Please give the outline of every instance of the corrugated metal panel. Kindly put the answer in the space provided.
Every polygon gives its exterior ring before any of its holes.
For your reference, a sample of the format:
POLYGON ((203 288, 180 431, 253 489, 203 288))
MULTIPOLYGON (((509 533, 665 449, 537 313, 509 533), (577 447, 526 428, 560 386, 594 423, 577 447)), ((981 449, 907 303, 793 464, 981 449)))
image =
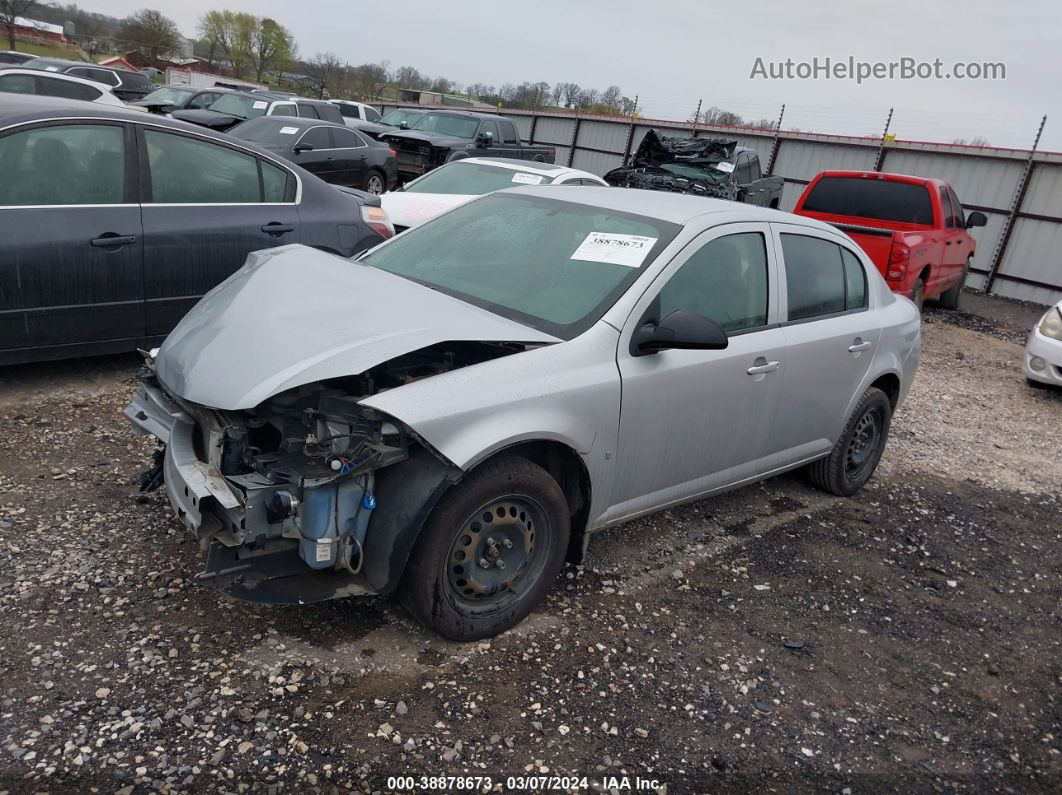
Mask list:
POLYGON ((1036 164, 1033 169, 1031 177, 1021 210, 1027 212, 1043 215, 1062 216, 1062 167, 1050 165, 1036 164))
POLYGON ((624 165, 622 155, 611 155, 577 149, 572 165, 573 167, 601 176, 610 170, 624 165))
POLYGON ((513 122, 521 141, 528 142, 530 133, 532 117, 520 115, 510 115, 506 117, 513 122))
MULTIPOLYGON (((555 160, 553 161, 558 165, 567 166, 570 147, 564 146, 556 146, 555 160)), ((536 140, 537 138, 537 129, 536 131, 536 140)))
POLYGON ((933 153, 921 151, 909 151, 888 147, 882 171, 943 179, 953 186, 961 202, 986 207, 991 207, 1008 210, 1024 165, 1022 161, 1011 161, 933 153))
MULTIPOLYGON (((1054 290, 1034 288, 1047 297, 1054 294, 1051 304, 1062 296, 1062 224, 1032 219, 1017 218, 999 272, 1037 281, 1052 286, 1054 290)), ((994 284, 1000 293, 1006 284, 1008 291, 1014 283, 1000 279, 994 284)))
MULTIPOLYGON (((543 143, 550 143, 567 146, 571 141, 575 123, 573 119, 545 117, 541 117, 537 120, 535 135, 536 141, 543 143)), ((558 154, 558 163, 561 161, 558 154)))
POLYGON ((823 170, 848 169, 856 170, 873 168, 877 150, 872 148, 814 142, 783 140, 780 145, 774 168, 774 174, 798 179, 809 180, 823 170))
POLYGON ((629 131, 629 124, 624 123, 583 120, 580 125, 577 147, 582 147, 610 151, 622 156, 629 131))
POLYGON ((791 212, 795 206, 797 200, 806 186, 798 183, 786 182, 783 186, 782 196, 779 205, 779 209, 789 212, 791 212))
POLYGON ((976 242, 975 255, 972 262, 973 267, 988 270, 991 264, 1006 217, 1004 214, 992 213, 986 213, 987 221, 986 226, 973 228, 969 231, 976 242))
POLYGON ((1047 289, 1001 279, 997 279, 993 285, 992 294, 1013 299, 1047 305, 1052 305, 1062 299, 1062 291, 1047 289))

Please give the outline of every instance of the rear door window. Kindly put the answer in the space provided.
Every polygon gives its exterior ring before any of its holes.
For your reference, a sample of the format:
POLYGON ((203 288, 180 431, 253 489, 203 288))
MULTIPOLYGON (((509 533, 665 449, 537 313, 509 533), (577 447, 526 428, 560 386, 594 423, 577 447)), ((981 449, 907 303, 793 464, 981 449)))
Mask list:
POLYGON ((269 115, 274 116, 298 116, 299 114, 295 104, 293 103, 278 103, 269 111, 269 115))
POLYGON ((0 181, 0 205, 18 206, 35 205, 53 205, 122 204, 125 196, 125 158, 124 129, 121 125, 81 124, 77 125, 55 125, 17 132, 0 138, 0 161, 3 165, 3 177, 0 181))
POLYGON ((152 203, 187 204, 256 203, 262 200, 257 159, 251 155, 191 137, 149 130, 144 130, 150 174, 150 192, 147 201, 152 203))
POLYGON ((334 128, 330 128, 330 132, 332 137, 332 148, 355 148, 366 145, 351 130, 334 128))
POLYGON ((852 177, 824 177, 815 184, 805 200, 802 209, 806 211, 932 226, 934 222, 932 204, 929 192, 925 185, 874 178, 852 177))
POLYGON ((300 117, 307 118, 319 119, 320 117, 315 108, 311 105, 304 103, 297 103, 297 113, 300 117))
POLYGON ((783 233, 781 237, 787 285, 788 309, 788 321, 793 322, 840 313, 846 311, 846 276, 839 245, 819 238, 802 235, 783 233))
POLYGON ((26 94, 33 94, 37 93, 33 76, 29 75, 15 74, 8 74, 6 75, 0 75, 0 92, 26 94))
POLYGON ((102 96, 102 91, 79 83, 58 78, 42 76, 38 78, 38 93, 43 95, 88 101, 92 101, 102 96))

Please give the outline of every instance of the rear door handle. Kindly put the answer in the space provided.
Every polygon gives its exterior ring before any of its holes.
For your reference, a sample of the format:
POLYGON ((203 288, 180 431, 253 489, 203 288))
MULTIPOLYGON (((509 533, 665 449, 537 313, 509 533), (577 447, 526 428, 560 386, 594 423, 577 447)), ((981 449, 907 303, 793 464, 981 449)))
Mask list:
POLYGON ((277 236, 294 231, 294 227, 290 225, 284 224, 277 222, 272 222, 261 227, 261 231, 271 235, 275 235, 277 236))
POLYGON ((747 369, 747 373, 752 376, 764 374, 777 370, 780 366, 780 361, 766 361, 761 357, 755 361, 762 363, 755 364, 747 369))
POLYGON ((848 351, 852 353, 858 353, 868 349, 872 346, 872 342, 868 341, 863 341, 857 337, 853 344, 848 347, 848 351))
POLYGON ((106 233, 98 237, 90 240, 90 245, 97 247, 117 247, 135 243, 138 238, 134 235, 120 235, 113 233, 106 233))

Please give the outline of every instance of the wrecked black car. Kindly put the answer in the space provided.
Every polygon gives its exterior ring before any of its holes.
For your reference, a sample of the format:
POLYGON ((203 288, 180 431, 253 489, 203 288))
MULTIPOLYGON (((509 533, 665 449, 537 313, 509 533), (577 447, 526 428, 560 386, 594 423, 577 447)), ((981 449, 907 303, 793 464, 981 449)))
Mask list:
POLYGON ((686 193, 738 201, 777 209, 781 197, 783 178, 775 176, 763 176, 758 155, 754 150, 740 147, 735 139, 666 137, 649 130, 627 164, 604 175, 604 179, 612 186, 686 193))

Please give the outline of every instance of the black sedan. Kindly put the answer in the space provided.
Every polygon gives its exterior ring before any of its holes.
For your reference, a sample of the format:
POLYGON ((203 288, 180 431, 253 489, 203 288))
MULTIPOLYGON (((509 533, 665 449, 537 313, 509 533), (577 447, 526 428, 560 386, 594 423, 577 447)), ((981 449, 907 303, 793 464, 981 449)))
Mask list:
POLYGON ((360 188, 372 194, 378 194, 398 186, 398 174, 394 152, 390 147, 344 125, 312 119, 264 116, 244 122, 229 130, 229 135, 254 143, 289 160, 326 181, 334 184, 360 188))
MULTIPOLYGON (((49 97, 9 94, 0 105, 0 292, 0 364, 124 351, 156 345, 200 297, 239 268, 251 251, 297 242, 350 257, 394 233, 375 196, 333 186, 255 146, 184 123, 137 111, 76 103, 49 97)), ((293 280, 292 289, 314 289, 293 280)), ((276 296, 281 312, 284 296, 276 296)))
POLYGON ((190 109, 205 109, 224 94, 228 93, 228 89, 219 87, 205 88, 197 88, 180 85, 167 85, 153 91, 141 100, 127 103, 134 106, 142 107, 153 113, 166 114, 175 110, 190 109))

